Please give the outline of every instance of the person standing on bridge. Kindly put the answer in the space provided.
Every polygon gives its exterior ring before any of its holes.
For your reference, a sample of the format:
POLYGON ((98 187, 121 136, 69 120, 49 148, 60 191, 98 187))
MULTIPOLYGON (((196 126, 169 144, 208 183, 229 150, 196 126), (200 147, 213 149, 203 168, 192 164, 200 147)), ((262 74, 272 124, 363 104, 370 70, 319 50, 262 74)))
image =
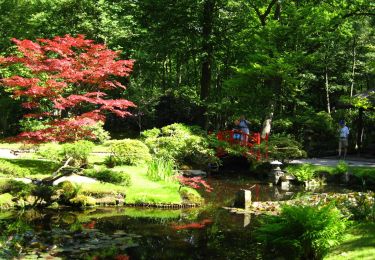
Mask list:
POLYGON ((239 127, 240 122, 237 118, 234 122, 234 124, 233 131, 234 131, 233 135, 233 139, 236 140, 241 140, 240 125, 239 127))
POLYGON ((244 115, 241 115, 239 119, 239 128, 242 133, 241 141, 245 144, 247 144, 248 140, 249 132, 250 134, 249 128, 250 122, 247 120, 246 120, 244 115))
POLYGON ((342 148, 344 151, 344 160, 346 157, 348 144, 349 128, 345 125, 345 121, 344 120, 340 120, 339 123, 340 127, 339 132, 339 141, 338 156, 340 160, 341 158, 342 148))

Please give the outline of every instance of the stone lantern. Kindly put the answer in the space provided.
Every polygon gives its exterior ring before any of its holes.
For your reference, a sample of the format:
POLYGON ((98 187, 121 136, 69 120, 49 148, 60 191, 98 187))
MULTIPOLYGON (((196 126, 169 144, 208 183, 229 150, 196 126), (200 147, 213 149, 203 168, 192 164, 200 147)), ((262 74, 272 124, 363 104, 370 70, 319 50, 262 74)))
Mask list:
POLYGON ((279 161, 275 160, 270 163, 273 167, 272 171, 269 173, 269 177, 276 186, 279 182, 280 177, 284 176, 284 172, 282 171, 280 167, 283 164, 279 161))

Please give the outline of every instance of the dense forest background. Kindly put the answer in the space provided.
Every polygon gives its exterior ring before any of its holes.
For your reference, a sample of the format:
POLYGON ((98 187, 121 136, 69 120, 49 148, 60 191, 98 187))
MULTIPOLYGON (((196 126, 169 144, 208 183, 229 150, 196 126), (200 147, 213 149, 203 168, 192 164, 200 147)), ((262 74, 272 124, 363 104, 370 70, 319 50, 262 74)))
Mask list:
MULTIPOLYGON (((352 152, 375 151, 375 122, 374 103, 375 75, 375 3, 369 0, 266 0, 186 0, 182 1, 168 0, 27 0, 0 0, 0 56, 16 52, 10 38, 25 39, 50 38, 56 36, 84 34, 88 38, 107 45, 112 49, 122 51, 123 58, 136 60, 133 74, 129 82, 121 82, 128 86, 126 91, 112 91, 113 98, 128 98, 138 106, 132 110, 133 116, 125 119, 110 116, 104 127, 116 136, 136 135, 141 131, 155 126, 159 127, 175 122, 200 125, 209 131, 228 128, 235 117, 244 114, 251 123, 251 131, 259 131, 265 118, 273 112, 272 134, 292 134, 311 155, 321 155, 336 148, 336 135, 339 119, 345 119, 351 130, 350 145, 352 152)), ((13 100, 4 89, 0 87, 0 132, 2 136, 12 136, 20 131, 20 122, 23 112, 19 102, 13 100)), ((8 76, 11 71, 0 67, 0 77, 8 76)))

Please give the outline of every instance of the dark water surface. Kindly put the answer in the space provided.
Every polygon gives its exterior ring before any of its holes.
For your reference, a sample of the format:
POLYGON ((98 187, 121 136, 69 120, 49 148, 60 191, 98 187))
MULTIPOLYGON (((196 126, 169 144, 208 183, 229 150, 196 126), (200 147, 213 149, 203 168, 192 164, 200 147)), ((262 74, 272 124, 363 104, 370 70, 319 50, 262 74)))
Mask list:
MULTIPOLYGON (((258 219, 253 215, 236 215, 224 210, 221 206, 230 206, 236 192, 240 189, 251 189, 253 201, 286 200, 307 192, 300 189, 284 191, 277 187, 261 183, 245 175, 237 174, 221 174, 207 179, 214 189, 213 193, 204 193, 207 202, 205 206, 198 209, 184 209, 172 210, 133 208, 97 208, 84 211, 58 210, 34 210, 11 212, 0 212, 0 242, 3 246, 0 250, 0 259, 12 259, 12 255, 17 255, 22 259, 262 259, 261 252, 253 237, 253 231, 258 219)), ((341 187, 326 186, 313 192, 347 192, 341 187)))

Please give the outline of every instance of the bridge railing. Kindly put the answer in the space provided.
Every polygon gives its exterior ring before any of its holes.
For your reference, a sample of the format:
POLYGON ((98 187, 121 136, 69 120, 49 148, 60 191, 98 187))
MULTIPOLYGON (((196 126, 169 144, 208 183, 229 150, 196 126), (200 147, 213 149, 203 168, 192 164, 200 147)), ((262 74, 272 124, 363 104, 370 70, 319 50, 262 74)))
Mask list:
MULTIPOLYGON (((263 142, 268 142, 268 134, 264 139, 259 132, 254 132, 247 134, 239 130, 226 130, 217 132, 217 138, 218 140, 227 142, 233 145, 239 145, 247 148, 247 153, 243 156, 250 157, 254 157, 258 160, 264 159, 268 159, 268 150, 266 144, 265 150, 262 152, 259 145, 263 142)), ((219 157, 225 154, 223 151, 219 151, 219 157)))

